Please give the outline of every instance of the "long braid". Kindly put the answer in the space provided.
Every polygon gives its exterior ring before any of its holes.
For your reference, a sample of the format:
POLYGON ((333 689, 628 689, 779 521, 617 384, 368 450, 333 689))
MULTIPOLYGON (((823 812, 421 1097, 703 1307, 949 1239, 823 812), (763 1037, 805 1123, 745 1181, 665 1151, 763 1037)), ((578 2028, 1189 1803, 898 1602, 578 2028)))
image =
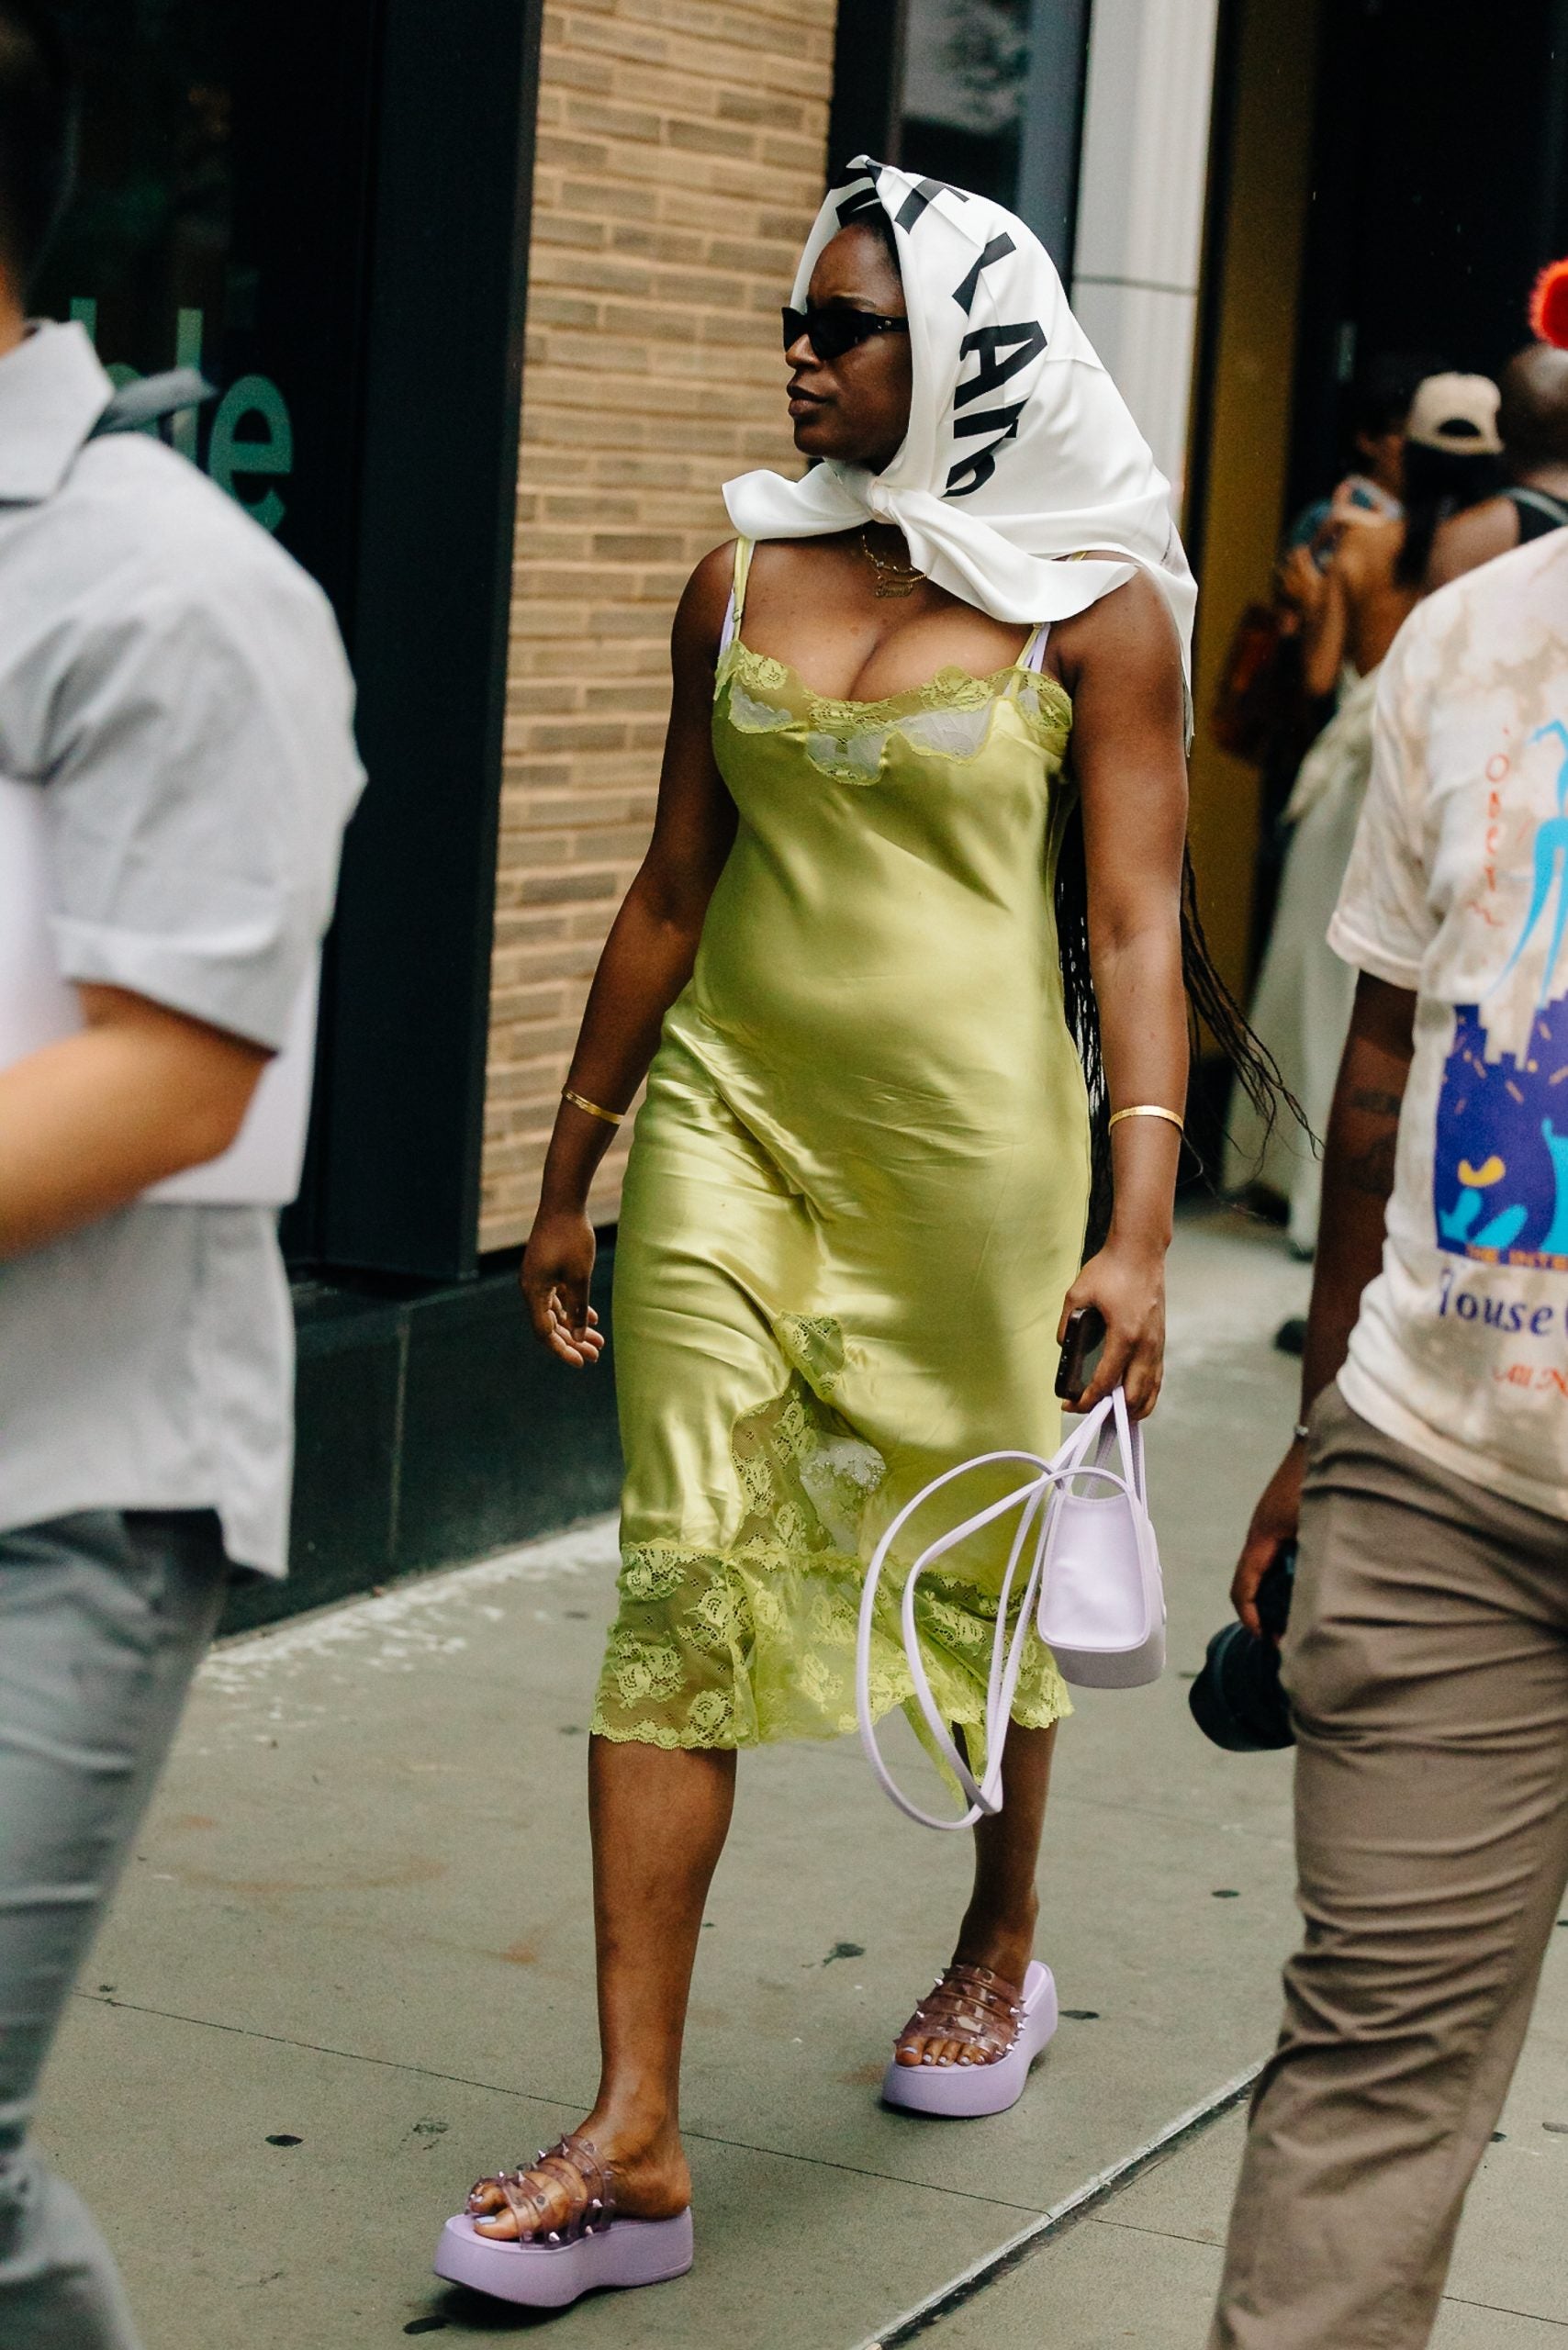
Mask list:
MULTIPOLYGON (((1109 1230, 1114 1198, 1108 1091, 1090 952, 1087 870, 1081 809, 1074 811, 1063 838, 1057 869, 1056 909, 1066 1016, 1084 1069, 1091 1119, 1091 1181, 1085 1247, 1086 1258, 1103 1246, 1109 1230)), ((1253 1031, 1214 962, 1203 928, 1190 853, 1184 853, 1181 899, 1182 959, 1193 1051, 1205 1029, 1226 1058, 1244 1094, 1263 1121, 1265 1138, 1271 1134, 1282 1109, 1309 1132, 1306 1116, 1285 1083, 1274 1057, 1253 1031)))

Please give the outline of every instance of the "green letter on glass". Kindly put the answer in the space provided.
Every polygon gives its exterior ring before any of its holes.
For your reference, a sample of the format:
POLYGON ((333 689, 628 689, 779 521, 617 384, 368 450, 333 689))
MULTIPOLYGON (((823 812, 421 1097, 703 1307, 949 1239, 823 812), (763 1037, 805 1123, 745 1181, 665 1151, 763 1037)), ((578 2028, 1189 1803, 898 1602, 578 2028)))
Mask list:
POLYGON ((236 475, 287 476, 294 463, 292 421, 281 391, 269 378, 253 373, 238 380, 224 396, 212 424, 207 466, 214 483, 232 496, 266 530, 275 532, 286 512, 285 502, 274 489, 253 501, 243 497, 235 487, 236 475), (258 416, 266 429, 261 437, 240 436, 239 424, 258 416))

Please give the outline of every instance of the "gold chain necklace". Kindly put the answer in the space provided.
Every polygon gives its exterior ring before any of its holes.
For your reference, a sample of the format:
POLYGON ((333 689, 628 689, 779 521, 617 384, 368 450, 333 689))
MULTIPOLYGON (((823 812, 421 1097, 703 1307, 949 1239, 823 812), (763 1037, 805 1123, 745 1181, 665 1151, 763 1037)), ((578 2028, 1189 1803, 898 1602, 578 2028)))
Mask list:
POLYGON ((872 566, 876 576, 874 594, 879 599, 907 598, 928 576, 915 566, 879 554, 868 539, 868 526, 862 526, 858 535, 861 550, 872 566))

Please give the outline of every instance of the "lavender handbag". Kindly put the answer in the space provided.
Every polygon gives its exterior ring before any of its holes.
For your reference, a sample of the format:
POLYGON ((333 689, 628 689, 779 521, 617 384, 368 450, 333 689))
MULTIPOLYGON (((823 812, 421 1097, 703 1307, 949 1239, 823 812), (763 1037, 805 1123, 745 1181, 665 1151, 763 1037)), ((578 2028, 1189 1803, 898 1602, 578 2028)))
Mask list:
POLYGON ((1165 1662, 1165 1606, 1158 1547, 1148 1506, 1142 1437, 1119 1388, 1087 1415, 1050 1460, 1025 1451, 1002 1450, 976 1457, 933 1480, 899 1512, 879 1540, 868 1570, 861 1604, 857 1649, 857 1708, 863 1749, 883 1790, 909 1817, 933 1829, 958 1830, 1001 1810, 1002 1751, 1032 1617, 1068 1683, 1119 1689, 1155 1682, 1165 1662), (945 1488, 972 1472, 997 1463, 1016 1463, 1026 1472, 1014 1489, 933 1539, 917 1557, 904 1583, 902 1604, 902 1638, 917 1703, 936 1751, 955 1776, 969 1807, 954 1819, 917 1808, 898 1788, 880 1753, 868 1690, 876 1595, 890 1550, 906 1522, 945 1488), (921 1576, 978 1533, 1016 1512, 1018 1518, 999 1602, 988 1688, 984 1774, 977 1780, 936 1706, 920 1649, 914 1603, 921 1576), (1025 1557, 1029 1561, 1016 1613, 1012 1599, 1025 1557))

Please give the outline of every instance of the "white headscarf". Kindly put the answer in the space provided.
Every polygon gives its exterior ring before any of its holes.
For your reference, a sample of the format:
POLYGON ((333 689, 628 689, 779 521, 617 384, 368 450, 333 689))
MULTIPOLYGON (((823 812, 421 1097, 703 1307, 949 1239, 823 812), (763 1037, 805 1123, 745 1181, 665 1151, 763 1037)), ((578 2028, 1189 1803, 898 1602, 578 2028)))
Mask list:
POLYGON ((828 459, 796 482, 763 469, 728 482, 723 495, 734 527, 749 539, 809 537, 881 520, 902 530, 913 562, 940 587, 1002 620, 1025 623, 1059 620, 1081 611, 1131 576, 1129 564, 1145 567, 1167 597, 1188 670, 1196 589, 1172 517, 1170 487, 1069 306, 1054 264, 1036 237, 1019 218, 993 202, 861 157, 825 199, 801 256, 791 300, 802 308, 818 255, 838 230, 880 206, 892 219, 909 320, 913 364, 913 404, 905 442, 881 475, 828 459), (1115 550, 1130 563, 1059 561, 1089 549, 1115 550))

